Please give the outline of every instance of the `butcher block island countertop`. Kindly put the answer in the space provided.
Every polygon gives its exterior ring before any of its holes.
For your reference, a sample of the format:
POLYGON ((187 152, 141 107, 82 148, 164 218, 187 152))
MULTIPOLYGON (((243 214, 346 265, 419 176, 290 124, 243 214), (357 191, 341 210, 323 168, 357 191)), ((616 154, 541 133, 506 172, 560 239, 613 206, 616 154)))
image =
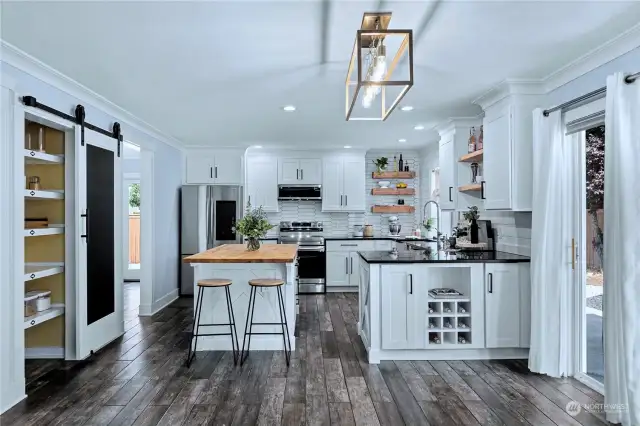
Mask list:
POLYGON ((298 248, 298 244, 263 244, 258 251, 248 251, 245 244, 227 244, 184 258, 184 263, 293 263, 297 255, 298 248))

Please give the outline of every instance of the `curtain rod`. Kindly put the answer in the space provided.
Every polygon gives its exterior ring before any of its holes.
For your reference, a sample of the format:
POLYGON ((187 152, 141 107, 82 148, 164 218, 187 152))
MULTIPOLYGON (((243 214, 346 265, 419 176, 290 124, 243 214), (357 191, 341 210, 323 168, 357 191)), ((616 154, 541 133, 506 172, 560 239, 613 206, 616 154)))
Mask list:
MULTIPOLYGON (((606 93, 606 86, 601 88, 583 95, 564 103, 549 109, 543 111, 543 114, 546 118, 552 112, 559 110, 565 109, 570 106, 577 104, 589 99, 594 98, 606 93)), ((624 80, 626 84, 630 84, 635 83, 636 79, 640 78, 640 72, 626 76, 624 80)))

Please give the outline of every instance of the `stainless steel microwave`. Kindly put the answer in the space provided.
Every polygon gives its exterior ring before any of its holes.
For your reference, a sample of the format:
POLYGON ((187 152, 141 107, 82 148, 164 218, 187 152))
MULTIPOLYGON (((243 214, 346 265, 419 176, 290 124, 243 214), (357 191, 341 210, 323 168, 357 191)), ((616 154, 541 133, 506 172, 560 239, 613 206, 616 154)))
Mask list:
POLYGON ((278 200, 287 200, 291 201, 302 200, 321 200, 321 185, 278 185, 278 200))

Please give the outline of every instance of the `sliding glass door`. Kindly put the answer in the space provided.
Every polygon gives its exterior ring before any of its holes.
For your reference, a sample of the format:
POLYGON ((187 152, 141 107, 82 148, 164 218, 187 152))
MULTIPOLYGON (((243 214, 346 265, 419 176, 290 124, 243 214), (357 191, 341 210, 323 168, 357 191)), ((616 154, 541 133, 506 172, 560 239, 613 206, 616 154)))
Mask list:
POLYGON ((566 143, 574 144, 574 165, 573 170, 575 203, 572 228, 574 237, 571 243, 572 261, 575 284, 575 304, 577 332, 575 337, 576 369, 576 378, 598 391, 603 392, 604 378, 603 290, 605 284, 603 279, 604 231, 604 181, 605 177, 604 164, 605 131, 604 120, 604 105, 602 101, 597 101, 589 105, 567 113, 567 134, 566 143))

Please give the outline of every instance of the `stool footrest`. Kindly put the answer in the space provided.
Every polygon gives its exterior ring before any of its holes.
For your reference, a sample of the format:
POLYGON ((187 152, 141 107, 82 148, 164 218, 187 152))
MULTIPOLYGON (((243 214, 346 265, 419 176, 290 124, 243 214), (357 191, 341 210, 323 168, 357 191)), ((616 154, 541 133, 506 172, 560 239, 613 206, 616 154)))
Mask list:
POLYGON ((275 333, 261 332, 247 332, 246 335, 282 335, 282 332, 275 333))
POLYGON ((282 325, 285 323, 268 323, 258 322, 254 322, 250 324, 253 325, 282 325))
POLYGON ((207 334, 194 334, 194 338, 196 335, 197 337, 210 336, 228 336, 233 334, 231 333, 209 333, 207 334))
POLYGON ((199 326, 229 326, 234 324, 226 323, 221 323, 219 324, 199 324, 199 326))

